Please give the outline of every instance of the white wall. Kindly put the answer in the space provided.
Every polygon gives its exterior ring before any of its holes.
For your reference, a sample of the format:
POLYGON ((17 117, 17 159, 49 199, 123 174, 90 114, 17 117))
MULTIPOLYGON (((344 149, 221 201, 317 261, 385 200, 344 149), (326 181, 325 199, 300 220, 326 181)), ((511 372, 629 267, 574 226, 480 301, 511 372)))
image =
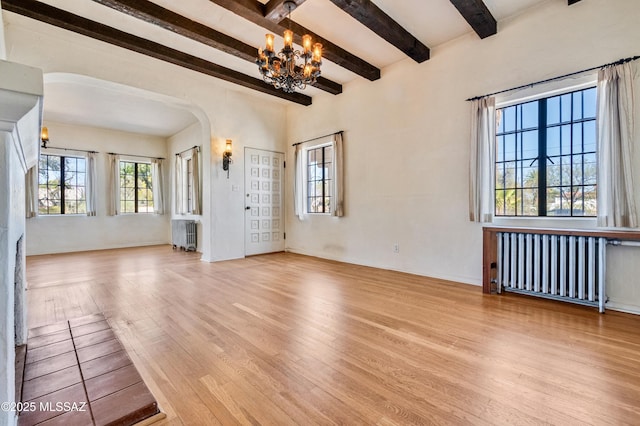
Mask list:
POLYGON ((225 104, 228 108, 215 113, 214 120, 220 125, 213 134, 211 156, 212 176, 211 180, 212 202, 212 238, 213 256, 211 260, 220 260, 243 257, 245 252, 244 237, 245 194, 244 155, 245 147, 284 152, 286 139, 286 113, 283 105, 263 101, 247 94, 237 93, 227 98, 225 104), (233 162, 230 166, 229 179, 222 167, 222 155, 224 151, 226 138, 233 140, 232 157, 233 162))
MULTIPOLYGON (((55 147, 98 151, 96 164, 98 196, 96 216, 76 215, 41 215, 27 220, 27 255, 44 254, 160 244, 168 244, 170 240, 169 215, 139 214, 125 214, 114 216, 107 216, 108 167, 107 152, 168 158, 166 139, 161 137, 51 122, 44 122, 49 130, 50 146, 55 147)), ((83 153, 71 151, 59 151, 43 148, 42 153, 74 155, 83 153)), ((165 189, 169 183, 168 173, 165 173, 165 189)))
MULTIPOLYGON (((3 77, 0 81, 0 363, 3 367, 0 371, 0 402, 15 402, 15 346, 26 344, 26 302, 24 269, 26 261, 23 246, 25 230, 25 174, 28 169, 37 163, 38 141, 42 109, 42 98, 43 88, 41 71, 16 64, 0 61, 0 73, 3 77)), ((3 409, 0 413, 0 426, 16 424, 16 412, 3 409)))
MULTIPOLYGON (((344 94, 334 97, 323 95, 314 97, 314 104, 307 108, 288 106, 288 142, 296 142, 344 129, 346 216, 340 219, 311 215, 301 222, 293 215, 292 198, 288 198, 287 245, 291 251, 474 284, 481 284, 482 226, 468 221, 469 104, 464 100, 470 97, 554 77, 638 54, 640 43, 640 3, 636 0, 586 0, 569 7, 565 0, 551 0, 524 14, 499 23, 499 33, 482 41, 473 33, 432 49, 432 58, 421 65, 407 59, 382 70, 382 78, 375 82, 359 80, 344 86, 344 94), (393 243, 399 243, 399 254, 392 253, 393 243)), ((639 262, 640 251, 616 248, 609 251, 609 294, 613 305, 623 303, 640 312, 640 292, 637 288, 637 268, 624 268, 627 264, 639 262)), ((288 160, 293 163, 293 149, 288 147, 288 160)), ((293 180, 291 167, 287 172, 288 182, 293 180)))
MULTIPOLYGON (((15 401, 14 380, 15 347, 14 328, 15 321, 14 308, 14 270, 16 263, 16 242, 24 231, 24 203, 20 203, 20 197, 24 197, 24 171, 12 140, 8 133, 0 132, 0 188, 0 198, 2 205, 0 212, 0 310, 0 363, 3 367, 0 371, 0 401, 15 401)), ((3 410, 0 414, 0 425, 9 425, 14 421, 15 413, 3 410)))
POLYGON ((6 58, 6 47, 5 42, 4 27, 4 23, 2 9, 2 5, 0 1, 0 59, 5 60, 6 58))
MULTIPOLYGON (((43 68, 44 72, 63 72, 85 75, 173 97, 195 106, 205 114, 211 128, 201 130, 203 134, 210 133, 209 143, 203 143, 203 164, 204 186, 203 202, 206 219, 210 224, 210 231, 203 235, 203 259, 210 261, 244 257, 244 162, 242 157, 245 146, 283 152, 286 138, 285 106, 287 102, 170 64, 94 40, 11 13, 4 12, 7 50, 11 60, 43 68), (229 180, 220 168, 225 139, 233 139, 233 163, 229 180)), ((208 47, 203 46, 201 56, 206 57, 208 47)))

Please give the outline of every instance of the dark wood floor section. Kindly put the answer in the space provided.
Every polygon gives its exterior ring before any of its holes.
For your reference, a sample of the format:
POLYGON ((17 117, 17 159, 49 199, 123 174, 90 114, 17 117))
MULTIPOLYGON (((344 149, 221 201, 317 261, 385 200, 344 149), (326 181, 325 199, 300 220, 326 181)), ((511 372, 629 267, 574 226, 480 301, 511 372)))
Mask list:
POLYGON ((99 426, 114 425, 131 425, 158 414, 158 405, 102 314, 94 314, 49 325, 32 328, 29 333, 26 349, 21 397, 25 409, 19 416, 18 426, 49 425, 95 425, 99 426))
POLYGON ((167 417, 160 425, 264 424, 277 425, 376 424, 380 425, 431 424, 548 424, 565 425, 640 424, 640 317, 611 311, 601 316, 595 309, 514 295, 485 296, 478 287, 284 253, 210 264, 199 261, 199 254, 172 251, 170 246, 153 247, 27 258, 29 326, 50 325, 69 318, 103 312, 167 417))

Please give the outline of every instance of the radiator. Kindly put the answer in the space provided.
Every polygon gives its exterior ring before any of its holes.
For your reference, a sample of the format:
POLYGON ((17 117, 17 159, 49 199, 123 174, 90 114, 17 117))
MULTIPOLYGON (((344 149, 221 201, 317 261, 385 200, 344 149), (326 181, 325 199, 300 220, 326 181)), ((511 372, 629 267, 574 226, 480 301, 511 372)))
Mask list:
POLYGON ((512 232, 498 232, 497 237, 497 292, 506 291, 520 293, 598 307, 600 312, 604 312, 606 297, 605 285, 606 251, 607 239, 603 237, 593 237, 512 232))
POLYGON ((187 251, 196 250, 197 244, 197 223, 193 220, 172 220, 172 242, 173 248, 181 248, 187 251))

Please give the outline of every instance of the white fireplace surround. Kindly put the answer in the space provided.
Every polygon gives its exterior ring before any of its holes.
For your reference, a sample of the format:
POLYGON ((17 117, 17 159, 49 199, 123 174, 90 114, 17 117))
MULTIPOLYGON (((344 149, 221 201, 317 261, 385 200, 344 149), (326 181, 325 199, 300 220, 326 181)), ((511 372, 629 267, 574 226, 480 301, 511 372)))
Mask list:
MULTIPOLYGON (((18 64, 0 60, 0 271, 0 353, 0 364, 8 367, 0 370, 0 401, 7 402, 16 401, 15 388, 15 346, 26 343, 26 314, 24 305, 26 285, 24 274, 25 255, 23 249, 19 249, 18 245, 25 232, 25 173, 38 162, 39 150, 40 128, 42 120, 43 75, 41 70, 18 64)), ((13 411, 0 411, 0 425, 15 425, 17 418, 13 411)))

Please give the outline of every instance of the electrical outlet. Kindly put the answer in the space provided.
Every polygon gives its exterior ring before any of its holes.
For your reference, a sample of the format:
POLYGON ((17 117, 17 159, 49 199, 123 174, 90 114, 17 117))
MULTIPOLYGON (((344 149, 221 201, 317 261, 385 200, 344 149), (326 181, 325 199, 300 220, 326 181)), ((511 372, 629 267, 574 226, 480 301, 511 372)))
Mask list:
POLYGON ((399 245, 398 243, 394 243, 392 249, 393 253, 399 253, 399 245))

